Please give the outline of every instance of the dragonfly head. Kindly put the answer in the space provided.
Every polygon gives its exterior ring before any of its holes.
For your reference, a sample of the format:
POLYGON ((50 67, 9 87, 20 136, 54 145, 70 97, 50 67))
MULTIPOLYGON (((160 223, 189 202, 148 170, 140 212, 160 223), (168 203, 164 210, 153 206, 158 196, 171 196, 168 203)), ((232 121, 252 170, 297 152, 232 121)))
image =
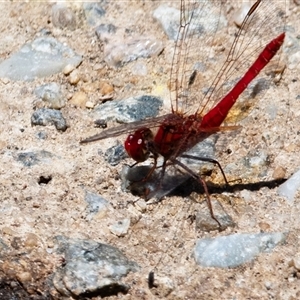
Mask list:
POLYGON ((129 135, 126 140, 124 144, 126 150, 129 156, 135 160, 137 162, 141 162, 146 161, 150 154, 149 147, 149 142, 153 142, 153 135, 152 131, 148 128, 142 128, 129 135))

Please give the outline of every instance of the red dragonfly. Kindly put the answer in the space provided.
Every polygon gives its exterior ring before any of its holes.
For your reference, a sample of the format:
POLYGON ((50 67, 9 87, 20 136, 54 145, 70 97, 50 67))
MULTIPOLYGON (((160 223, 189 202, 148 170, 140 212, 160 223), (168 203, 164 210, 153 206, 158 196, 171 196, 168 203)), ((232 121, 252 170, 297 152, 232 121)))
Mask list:
MULTIPOLYGON (((226 55, 226 59, 206 93, 202 98, 199 91, 193 87, 198 75, 198 71, 193 60, 199 56, 201 39, 200 31, 206 30, 201 21, 211 8, 214 12, 220 9, 222 1, 211 1, 181 0, 180 28, 178 33, 172 65, 170 82, 171 90, 171 113, 161 116, 131 123, 109 129, 81 141, 81 144, 130 133, 125 142, 125 148, 130 157, 138 163, 143 162, 151 156, 155 162, 146 178, 149 178, 157 166, 157 160, 159 156, 163 157, 161 176, 164 177, 166 166, 175 165, 183 169, 202 184, 204 188, 210 213, 213 219, 220 225, 219 221, 214 216, 207 187, 203 179, 177 158, 182 157, 192 158, 185 153, 198 143, 215 133, 240 128, 236 126, 221 126, 228 114, 240 95, 252 81, 277 53, 284 41, 285 34, 279 20, 280 16, 275 14, 274 4, 266 0, 257 0, 248 11, 235 36, 231 47, 226 55), (228 80, 236 80, 233 88, 229 90, 228 80), (190 114, 191 103, 197 103, 197 108, 190 114)), ((213 23, 209 25, 209 34, 213 38, 218 28, 217 23, 213 23)), ((213 159, 203 158, 196 159, 213 162, 218 165, 227 184, 225 175, 219 163, 213 159)), ((220 19, 220 10, 218 13, 220 19)))

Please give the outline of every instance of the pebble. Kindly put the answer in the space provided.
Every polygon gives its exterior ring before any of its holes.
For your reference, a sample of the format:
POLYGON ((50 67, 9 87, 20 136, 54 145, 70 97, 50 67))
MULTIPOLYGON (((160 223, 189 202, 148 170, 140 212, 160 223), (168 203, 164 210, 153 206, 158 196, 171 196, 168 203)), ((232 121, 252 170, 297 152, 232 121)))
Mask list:
POLYGON ((286 173, 286 169, 283 167, 280 166, 276 168, 273 173, 272 176, 275 179, 280 179, 285 178, 286 173))
POLYGON ((145 63, 141 62, 137 62, 136 65, 135 63, 131 69, 131 71, 133 75, 142 76, 146 76, 148 72, 147 67, 147 65, 145 63))
POLYGON ((8 78, 14 80, 30 81, 35 79, 36 77, 40 78, 49 76, 61 72, 67 64, 78 66, 82 61, 82 57, 65 45, 59 42, 54 37, 40 37, 31 42, 24 45, 19 51, 0 63, 0 77, 8 78))
POLYGON ((279 186, 278 191, 277 191, 279 195, 287 199, 287 200, 291 205, 294 201, 294 199, 296 194, 300 187, 300 170, 299 170, 295 173, 287 180, 281 185, 279 186))
POLYGON ((10 82, 10 79, 8 78, 3 77, 2 79, 1 77, 1 82, 6 85, 10 82))
POLYGON ((253 153, 252 152, 247 155, 246 160, 247 166, 251 168, 256 168, 264 166, 268 163, 267 162, 268 157, 266 152, 262 151, 253 153))
POLYGON ((236 11, 233 17, 233 20, 235 24, 239 27, 241 26, 244 19, 251 7, 251 3, 249 2, 244 2, 246 3, 242 3, 241 7, 237 10, 236 11))
POLYGON ((261 231, 264 232, 269 231, 271 227, 270 224, 269 224, 265 222, 259 222, 258 225, 261 231))
POLYGON ((65 259, 65 263, 64 267, 57 270, 54 275, 53 280, 54 287, 64 296, 82 297, 95 293, 99 296, 107 295, 105 291, 116 290, 124 293, 128 291, 130 287, 122 282, 121 278, 125 276, 130 272, 135 272, 139 270, 139 266, 134 262, 127 259, 120 250, 112 246, 91 240, 87 240, 73 239, 62 236, 55 237, 56 245, 56 250, 57 254, 62 255, 65 259))
POLYGON ((94 108, 96 104, 93 102, 88 100, 85 105, 85 107, 89 109, 93 109, 94 108))
POLYGON ((165 298, 175 289, 175 285, 171 278, 170 278, 166 276, 157 276, 153 271, 152 275, 148 276, 150 277, 148 280, 151 291, 155 296, 157 298, 162 299, 160 298, 165 298), (152 280, 150 276, 153 276, 153 280, 152 280))
POLYGON ((79 82, 81 78, 78 70, 75 70, 71 72, 68 79, 70 84, 75 85, 79 82))
POLYGON ((100 85, 99 81, 96 81, 92 82, 88 82, 82 85, 82 91, 86 93, 94 93, 99 89, 99 85, 100 85))
MULTIPOLYGON (((4 254, 3 253, 4 251, 9 250, 9 248, 4 241, 0 238, 0 253, 4 254)), ((3 228, 2 231, 3 233, 3 228)))
POLYGON ((106 12, 103 6, 102 5, 106 2, 104 1, 103 1, 99 3, 95 2, 85 2, 83 3, 83 7, 85 15, 85 17, 89 25, 92 26, 96 25, 102 18, 105 14, 106 12))
POLYGON ((19 281, 24 284, 24 283, 29 282, 32 280, 32 276, 31 273, 27 272, 19 272, 21 273, 17 273, 16 276, 19 281))
POLYGON ((86 93, 82 91, 77 91, 79 92, 75 92, 72 97, 69 101, 72 104, 76 106, 81 108, 85 108, 86 104, 87 100, 88 102, 88 97, 86 93))
POLYGON ((100 90, 101 98, 105 98, 106 96, 110 96, 112 95, 114 91, 114 86, 109 83, 104 81, 100 81, 99 86, 100 90))
POLYGON ((16 235, 16 231, 13 230, 9 227, 5 226, 1 229, 1 233, 4 235, 8 235, 12 236, 16 235))
POLYGON ((164 31, 167 35, 169 39, 174 40, 176 40, 178 35, 178 30, 180 23, 180 12, 178 9, 171 7, 166 4, 162 4, 153 12, 153 16, 156 21, 160 22, 161 25, 164 31))
POLYGON ((293 265, 299 272, 300 270, 300 253, 296 253, 292 260, 291 265, 293 265))
POLYGON ((92 113, 95 120, 99 119, 110 120, 115 120, 120 123, 128 123, 136 121, 143 120, 147 118, 156 116, 159 112, 159 109, 162 105, 162 99, 153 96, 143 95, 145 96, 134 97, 115 102, 113 101, 102 104, 98 106, 94 109, 92 113))
POLYGON ((108 43, 104 44, 104 60, 109 66, 118 68, 129 62, 136 60, 139 58, 147 58, 151 57, 156 56, 162 52, 164 47, 162 42, 153 37, 147 36, 141 37, 129 37, 126 39, 119 38, 109 39, 108 43))
POLYGON ((208 208, 206 201, 201 203, 202 205, 197 208, 196 219, 195 223, 197 232, 198 231, 203 231, 208 232, 216 230, 224 230, 228 227, 232 227, 236 226, 231 216, 226 213, 219 201, 215 200, 216 199, 211 199, 211 203, 213 208, 213 212, 215 217, 219 221, 220 225, 213 219, 208 208))
POLYGON ((299 50, 295 53, 290 54, 288 58, 289 62, 288 64, 289 68, 289 69, 293 70, 297 70, 299 68, 300 60, 300 52, 299 50))
POLYGON ((47 103, 48 103, 50 108, 56 109, 60 109, 65 106, 66 102, 65 98, 64 98, 59 85, 57 83, 53 82, 54 83, 50 83, 37 87, 34 91, 34 93, 41 99, 47 103))
POLYGON ((286 238, 286 233, 275 232, 277 233, 240 234, 235 234, 213 238, 200 239, 196 242, 196 246, 194 250, 194 256, 197 264, 207 267, 230 268, 234 268, 251 261, 260 253, 265 252, 269 252, 279 244, 284 242, 286 238))
POLYGON ((28 233, 26 236, 24 243, 25 247, 28 248, 33 248, 38 246, 38 240, 39 240, 37 235, 33 233, 28 233))
POLYGON ((135 206, 138 210, 139 211, 143 213, 145 213, 147 210, 147 202, 143 199, 139 199, 135 202, 135 206))
MULTIPOLYGON (((204 34, 207 32, 215 32, 218 27, 221 28, 227 26, 227 21, 224 15, 220 15, 219 13, 215 13, 211 6, 211 5, 208 1, 205 5, 201 5, 201 10, 194 10, 193 13, 195 19, 199 20, 191 25, 189 33, 191 34, 197 32, 200 34, 204 34)), ((170 40, 176 40, 178 36, 178 30, 180 23, 180 12, 179 10, 169 6, 166 4, 162 4, 154 11, 153 15, 154 19, 158 21, 161 25, 164 31, 167 35, 170 40)))
POLYGON ((101 41, 105 42, 109 39, 116 33, 117 29, 117 28, 115 25, 111 24, 99 24, 101 25, 97 26, 96 31, 95 29, 96 34, 101 41))
POLYGON ((67 64, 62 71, 65 75, 69 75, 72 71, 76 69, 76 66, 72 64, 67 64))
POLYGON ((33 152, 31 151, 25 152, 20 152, 14 157, 16 161, 17 161, 21 162, 24 166, 29 167, 39 164, 41 162, 46 162, 54 156, 52 153, 44 150, 39 150, 41 151, 37 151, 33 152))
POLYGON ((52 22, 54 26, 62 29, 67 28, 73 31, 76 27, 76 19, 75 15, 72 10, 64 5, 64 4, 59 3, 52 6, 52 22))
POLYGON ((55 126, 57 130, 64 131, 68 128, 66 121, 61 112, 61 111, 56 110, 47 108, 40 108, 35 111, 32 115, 31 120, 31 124, 34 125, 40 125, 42 126, 53 125, 55 126))
POLYGON ((128 232, 130 225, 130 219, 125 218, 125 219, 119 221, 111 225, 109 228, 112 233, 119 237, 121 237, 125 236, 128 232))
POLYGON ((92 217, 100 211, 106 212, 110 206, 109 202, 99 195, 88 191, 87 192, 86 190, 84 199, 87 203, 88 204, 86 209, 88 213, 88 218, 86 219, 92 219, 92 217))
POLYGON ((127 153, 123 145, 124 144, 118 144, 114 146, 107 149, 105 153, 105 161, 107 161, 111 166, 115 166, 119 164, 122 160, 128 157, 127 153))

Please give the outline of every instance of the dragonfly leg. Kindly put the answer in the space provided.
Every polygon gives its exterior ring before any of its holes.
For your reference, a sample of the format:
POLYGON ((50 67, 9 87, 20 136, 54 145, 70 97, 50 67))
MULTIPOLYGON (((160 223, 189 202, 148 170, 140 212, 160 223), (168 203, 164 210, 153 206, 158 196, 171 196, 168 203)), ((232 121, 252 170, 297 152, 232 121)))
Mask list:
POLYGON ((229 183, 227 179, 224 171, 220 163, 216 160, 211 158, 201 157, 194 156, 186 154, 184 154, 179 157, 181 157, 196 160, 207 162, 214 163, 212 164, 217 165, 221 172, 227 187, 229 186, 229 183))
MULTIPOLYGON (((222 226, 218 219, 215 217, 212 206, 210 197, 206 183, 201 177, 195 173, 185 165, 178 160, 176 159, 169 159, 175 164, 176 164, 182 168, 193 177, 201 183, 204 189, 204 191, 206 195, 206 199, 207 203, 212 219, 216 221, 218 224, 219 228, 222 228, 222 226)), ((227 180, 226 181, 227 183, 227 180)))

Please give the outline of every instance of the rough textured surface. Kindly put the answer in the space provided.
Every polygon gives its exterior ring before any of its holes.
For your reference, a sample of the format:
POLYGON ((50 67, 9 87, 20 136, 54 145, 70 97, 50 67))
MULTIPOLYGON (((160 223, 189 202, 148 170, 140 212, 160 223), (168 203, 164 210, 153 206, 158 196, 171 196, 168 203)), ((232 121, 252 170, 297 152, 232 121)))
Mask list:
MULTIPOLYGON (((62 299, 53 285, 52 277, 64 263, 63 258, 55 252, 54 236, 61 235, 70 238, 88 240, 117 247, 130 261, 134 261, 142 268, 137 272, 130 273, 121 280, 129 289, 123 299, 234 299, 300 299, 299 253, 300 219, 299 191, 292 205, 277 194, 277 185, 282 177, 287 178, 299 169, 299 113, 300 109, 299 56, 300 9, 293 1, 287 1, 287 35, 281 59, 287 64, 282 77, 276 84, 271 80, 253 105, 242 107, 243 117, 236 123, 242 126, 239 130, 224 132, 216 142, 216 157, 225 171, 231 186, 226 188, 218 167, 206 173, 206 180, 213 199, 217 199, 236 225, 223 231, 202 232, 195 230, 194 217, 200 208, 207 211, 201 186, 191 180, 158 203, 150 204, 122 190, 120 176, 122 165, 112 166, 105 161, 105 151, 126 137, 122 136, 87 145, 80 145, 79 141, 102 130, 94 127, 94 118, 87 107, 93 107, 110 97, 115 101, 143 95, 153 95, 164 100, 160 113, 170 112, 168 84, 174 42, 169 40, 158 22, 153 19, 153 12, 158 6, 157 1, 102 1, 106 7, 90 6, 84 8, 81 2, 70 3, 66 12, 76 19, 69 27, 62 29, 64 21, 54 26, 52 20, 52 3, 38 2, 1 2, 0 35, 0 61, 7 59, 28 43, 48 34, 84 58, 76 70, 73 65, 58 74, 26 82, 0 78, 0 161, 0 228, 2 241, 0 245, 0 299, 49 299, 51 294, 54 299, 62 299), (288 233, 285 244, 278 245, 269 253, 260 253, 254 261, 233 269, 220 269, 197 266, 192 255, 197 238, 211 238, 237 233, 254 233, 273 232, 288 233), (142 37, 145 33, 164 43, 164 51, 159 55, 130 62, 117 69, 107 67, 101 45, 94 29, 101 24, 111 24, 128 36, 132 32, 142 37), (64 132, 51 125, 31 126, 31 115, 44 104, 34 95, 35 88, 53 82, 57 83, 68 102, 60 111, 69 125, 64 132), (97 202, 86 202, 86 193, 93 193, 105 199, 111 205, 97 211, 97 202), (79 92, 82 100, 80 105, 73 104, 71 100, 79 92), (115 89, 112 97, 112 88, 101 90, 103 80, 115 89), (143 66, 143 76, 136 72, 137 66, 143 66), (77 75, 70 77, 75 70, 77 75)), ((230 46, 236 28, 231 19, 236 7, 227 3, 225 9, 228 23, 216 37, 216 44, 206 46, 215 49, 209 59, 215 63, 214 68, 205 69, 203 80, 208 86, 223 61, 222 49, 230 46)), ((108 121, 109 128, 117 124, 113 121, 108 121)), ((133 164, 132 160, 126 159, 123 164, 133 164)))

